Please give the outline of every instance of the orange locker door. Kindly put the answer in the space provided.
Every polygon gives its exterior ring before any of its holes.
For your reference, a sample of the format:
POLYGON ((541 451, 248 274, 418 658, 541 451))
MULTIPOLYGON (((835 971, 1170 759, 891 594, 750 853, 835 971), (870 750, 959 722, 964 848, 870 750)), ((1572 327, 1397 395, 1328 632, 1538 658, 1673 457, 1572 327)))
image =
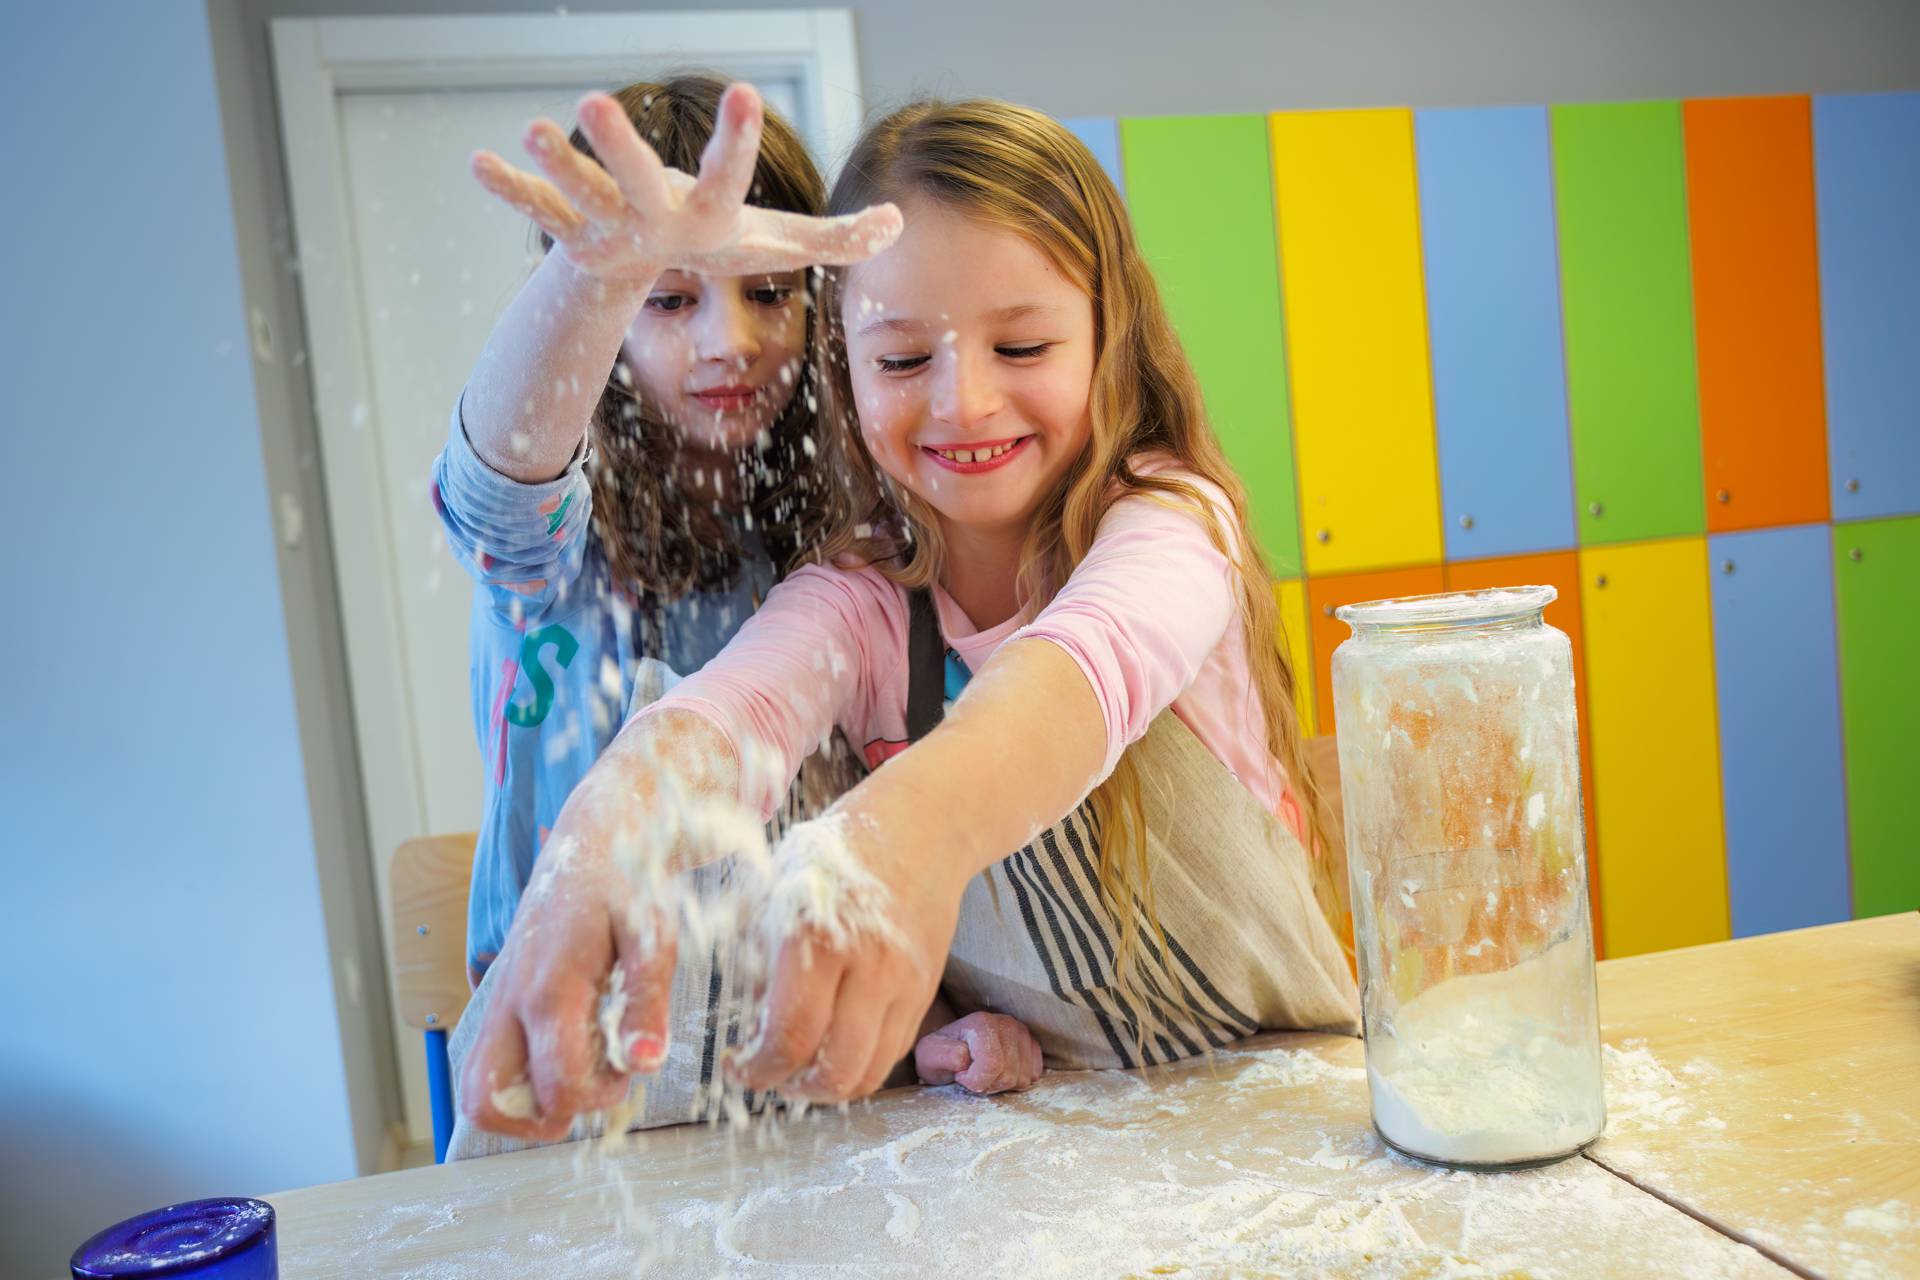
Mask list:
POLYGON ((1829 517, 1826 433, 1810 102, 1804 97, 1688 101, 1683 109, 1707 523, 1716 532, 1825 521, 1829 517))
POLYGON ((1336 732, 1334 705, 1331 686, 1331 659, 1334 650, 1351 634, 1350 628, 1334 616, 1334 610, 1341 605, 1380 599, 1437 593, 1445 590, 1443 568, 1439 563, 1415 568, 1309 579, 1306 587, 1313 656, 1313 680, 1321 733, 1336 732))

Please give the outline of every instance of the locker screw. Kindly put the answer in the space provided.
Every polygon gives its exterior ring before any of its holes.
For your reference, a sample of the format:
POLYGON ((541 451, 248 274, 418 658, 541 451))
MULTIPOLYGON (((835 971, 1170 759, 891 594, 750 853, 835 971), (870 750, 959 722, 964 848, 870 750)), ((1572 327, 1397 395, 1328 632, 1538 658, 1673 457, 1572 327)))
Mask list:
POLYGON ((1473 529, 1475 524, 1474 517, 1470 514, 1464 514, 1460 517, 1459 524, 1463 530, 1469 530, 1473 529))
POLYGON ((1858 478, 1848 479, 1846 486, 1847 492, 1852 493, 1859 493, 1862 484, 1858 478))
POLYGON ((1596 579, 1596 587, 1602 589, 1606 588, 1608 584, 1608 577, 1604 574, 1599 574, 1596 579))
POLYGON ((1856 547, 1849 550, 1849 559, 1854 562, 1860 562, 1863 558, 1863 552, 1861 548, 1856 547))
POLYGON ((428 936, 429 932, 429 926, 422 924, 416 927, 417 934, 422 937, 428 936))
POLYGON ((1735 571, 1735 562, 1730 559, 1723 561, 1722 569, 1723 574, 1732 575, 1735 571))
POLYGON ((1599 518, 1604 515, 1604 506, 1601 502, 1595 501, 1589 503, 1588 509, 1591 516, 1599 518))
POLYGON ((1316 540, 1321 544, 1326 544, 1330 542, 1331 534, 1329 529, 1321 529, 1316 534, 1316 540))
POLYGON ((1720 489, 1716 495, 1718 502, 1724 505, 1730 503, 1731 497, 1730 491, 1726 489, 1720 489))
POLYGON ((437 1014, 432 1013, 428 1013, 425 1018, 426 1024, 430 1026, 437 1025, 437 1014))
POLYGON ((1323 606, 1323 616, 1332 617, 1335 615, 1335 606, 1330 604, 1323 606))

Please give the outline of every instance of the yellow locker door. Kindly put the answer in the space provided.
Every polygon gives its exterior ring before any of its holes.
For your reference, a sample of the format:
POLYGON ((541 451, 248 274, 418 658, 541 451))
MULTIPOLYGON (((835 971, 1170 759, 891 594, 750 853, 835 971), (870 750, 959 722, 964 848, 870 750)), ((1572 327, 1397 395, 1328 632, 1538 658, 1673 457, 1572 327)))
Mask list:
POLYGON ((1614 958, 1730 937, 1707 549, 1703 538, 1584 548, 1580 553, 1585 653, 1606 955, 1614 958))
POLYGON ((1411 112, 1388 110, 1279 113, 1270 118, 1288 355, 1291 363, 1304 556, 1308 577, 1437 562, 1442 556, 1435 438, 1429 369, 1411 112))
POLYGON ((1296 681, 1296 703, 1304 736, 1311 737, 1317 734, 1314 700, 1315 669, 1312 661, 1305 582, 1289 579, 1275 582, 1275 592, 1284 638, 1284 647, 1296 681))

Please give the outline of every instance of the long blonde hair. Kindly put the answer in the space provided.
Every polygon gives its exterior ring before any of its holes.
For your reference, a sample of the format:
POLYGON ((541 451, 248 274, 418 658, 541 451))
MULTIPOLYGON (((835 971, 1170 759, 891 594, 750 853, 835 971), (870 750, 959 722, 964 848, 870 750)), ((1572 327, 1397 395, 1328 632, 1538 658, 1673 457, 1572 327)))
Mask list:
MULTIPOLYGON (((1017 588, 1029 617, 1047 603, 1088 553, 1105 513, 1120 499, 1137 494, 1193 513, 1236 569, 1252 689, 1263 711, 1268 752, 1290 782, 1306 823, 1302 841, 1313 856, 1315 893, 1331 921, 1342 920, 1344 896, 1319 845, 1324 824, 1318 787, 1305 764, 1295 702, 1296 676, 1285 654, 1271 576, 1248 526, 1245 492, 1208 423, 1200 389, 1159 296, 1118 192, 1091 153, 1063 125, 1039 112, 990 99, 909 105, 870 126, 849 157, 828 201, 828 214, 851 213, 876 202, 917 196, 984 224, 1008 229, 1032 243, 1086 292, 1094 306, 1096 356, 1090 392, 1091 436, 1085 450, 1035 514, 1023 547, 1017 588), (1169 454, 1179 465, 1170 473, 1142 475, 1132 465, 1140 454, 1169 454), (1226 495, 1232 529, 1222 529, 1216 505, 1184 473, 1208 482, 1226 495)), ((926 587, 942 575, 944 551, 932 510, 882 473, 867 450, 855 419, 840 298, 845 274, 828 271, 820 304, 823 414, 844 486, 831 493, 823 556, 869 564, 908 588, 926 587)), ((1122 981, 1138 940, 1132 903, 1138 898, 1157 933, 1137 770, 1126 755, 1091 797, 1100 830, 1099 882, 1119 925, 1122 981)))

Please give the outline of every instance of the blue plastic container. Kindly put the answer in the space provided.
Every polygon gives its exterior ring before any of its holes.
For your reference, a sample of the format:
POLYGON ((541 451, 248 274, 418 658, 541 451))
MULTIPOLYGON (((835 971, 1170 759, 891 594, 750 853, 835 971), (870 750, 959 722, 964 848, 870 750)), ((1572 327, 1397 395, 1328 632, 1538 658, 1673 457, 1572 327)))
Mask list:
POLYGON ((278 1280, 275 1212, 269 1203, 249 1198, 219 1198, 188 1202, 147 1212, 98 1233, 75 1251, 69 1266, 75 1280, 133 1277, 192 1277, 196 1280, 278 1280))

